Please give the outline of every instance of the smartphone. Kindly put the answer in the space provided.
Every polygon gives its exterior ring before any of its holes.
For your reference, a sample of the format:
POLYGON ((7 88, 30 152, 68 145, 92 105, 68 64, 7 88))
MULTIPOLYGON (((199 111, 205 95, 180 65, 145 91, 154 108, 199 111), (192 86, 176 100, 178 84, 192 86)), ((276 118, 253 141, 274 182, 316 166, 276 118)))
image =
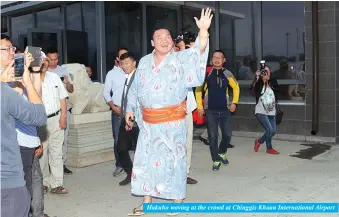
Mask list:
POLYGON ((42 58, 41 53, 42 49, 43 48, 39 47, 28 46, 27 49, 28 52, 33 55, 34 60, 30 65, 30 67, 41 67, 42 65, 42 58))
POLYGON ((64 81, 64 77, 60 77, 61 81, 64 81))
POLYGON ((24 71, 24 54, 15 54, 14 57, 14 75, 15 79, 21 79, 23 75, 24 71))

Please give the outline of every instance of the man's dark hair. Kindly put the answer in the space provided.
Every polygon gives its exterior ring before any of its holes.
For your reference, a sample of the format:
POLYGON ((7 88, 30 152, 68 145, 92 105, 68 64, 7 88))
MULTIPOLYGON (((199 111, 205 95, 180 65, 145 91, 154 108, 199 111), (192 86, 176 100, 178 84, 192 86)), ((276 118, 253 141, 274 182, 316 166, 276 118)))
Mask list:
POLYGON ((120 61, 124 60, 128 58, 129 58, 133 61, 136 61, 135 56, 132 52, 128 52, 123 54, 120 56, 120 61))
POLYGON ((225 58, 226 58, 225 53, 221 50, 216 50, 212 53, 212 57, 215 53, 222 53, 224 57, 225 58))
POLYGON ((1 34, 1 40, 5 40, 10 41, 10 37, 9 36, 5 34, 1 34))
POLYGON ((153 37, 156 31, 163 29, 169 31, 169 32, 171 36, 171 30, 170 32, 169 28, 165 27, 157 26, 153 29, 152 34, 152 40, 153 38, 153 37))
POLYGON ((54 47, 51 47, 47 49, 47 53, 46 54, 58 53, 58 49, 54 47))

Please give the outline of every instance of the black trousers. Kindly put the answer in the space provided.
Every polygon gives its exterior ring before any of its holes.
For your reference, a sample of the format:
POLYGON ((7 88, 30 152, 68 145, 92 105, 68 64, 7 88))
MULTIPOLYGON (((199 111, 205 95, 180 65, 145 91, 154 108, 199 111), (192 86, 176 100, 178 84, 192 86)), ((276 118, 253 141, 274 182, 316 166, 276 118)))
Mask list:
POLYGON ((24 175, 24 179, 26 182, 26 186, 30 195, 28 196, 32 197, 32 168, 33 160, 34 156, 35 148, 31 148, 20 146, 20 150, 23 166, 24 175))
POLYGON ((130 149, 135 151, 135 149, 137 142, 139 132, 139 128, 137 127, 133 127, 132 130, 128 131, 125 130, 126 123, 124 119, 121 121, 118 138, 117 149, 121 166, 127 174, 131 174, 132 172, 133 164, 129 154, 130 149))

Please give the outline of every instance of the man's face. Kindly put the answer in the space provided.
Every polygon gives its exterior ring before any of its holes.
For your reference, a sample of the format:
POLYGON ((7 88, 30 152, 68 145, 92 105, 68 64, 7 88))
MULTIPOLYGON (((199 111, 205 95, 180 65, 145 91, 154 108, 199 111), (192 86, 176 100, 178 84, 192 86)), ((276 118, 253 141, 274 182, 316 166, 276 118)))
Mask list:
POLYGON ((50 60, 49 64, 49 68, 53 69, 57 67, 58 63, 58 53, 51 53, 47 54, 47 55, 50 60))
POLYGON ((166 55, 167 54, 173 49, 173 41, 169 31, 166 29, 160 29, 156 31, 155 31, 153 36, 152 45, 155 49, 156 52, 166 55))
POLYGON ((49 62, 46 58, 44 59, 43 60, 41 70, 44 74, 50 66, 50 60, 49 62))
POLYGON ((87 73, 89 78, 91 78, 92 74, 92 71, 90 67, 86 67, 86 71, 87 73))
POLYGON ((123 70, 126 74, 130 74, 131 73, 135 70, 136 66, 136 61, 135 61, 130 58, 127 58, 123 60, 122 59, 120 65, 123 70))
POLYGON ((223 66, 226 61, 225 57, 224 56, 221 52, 215 52, 212 57, 212 63, 213 67, 215 67, 219 68, 223 66))
POLYGON ((0 52, 1 64, 2 66, 7 67, 13 61, 16 48, 14 47, 13 46, 11 42, 5 39, 1 39, 3 40, 0 40, 0 44, 1 54, 0 52))

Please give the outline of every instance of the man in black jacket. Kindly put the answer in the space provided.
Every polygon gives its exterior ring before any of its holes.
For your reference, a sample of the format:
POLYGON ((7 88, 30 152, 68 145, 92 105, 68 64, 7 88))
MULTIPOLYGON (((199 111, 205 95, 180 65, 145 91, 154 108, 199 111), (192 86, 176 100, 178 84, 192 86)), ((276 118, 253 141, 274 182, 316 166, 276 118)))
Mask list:
POLYGON ((119 133, 118 137, 117 148, 120 161, 121 165, 126 173, 127 173, 127 177, 122 181, 118 184, 123 186, 129 184, 131 181, 132 170, 133 164, 129 154, 129 150, 134 149, 135 151, 135 146, 137 142, 139 131, 139 129, 135 121, 132 130, 127 131, 125 128, 126 124, 125 118, 127 103, 127 97, 129 90, 130 86, 134 79, 136 71, 136 63, 135 56, 131 52, 127 52, 120 56, 121 66, 126 75, 125 85, 123 91, 121 106, 121 115, 120 117, 121 121, 119 133))

